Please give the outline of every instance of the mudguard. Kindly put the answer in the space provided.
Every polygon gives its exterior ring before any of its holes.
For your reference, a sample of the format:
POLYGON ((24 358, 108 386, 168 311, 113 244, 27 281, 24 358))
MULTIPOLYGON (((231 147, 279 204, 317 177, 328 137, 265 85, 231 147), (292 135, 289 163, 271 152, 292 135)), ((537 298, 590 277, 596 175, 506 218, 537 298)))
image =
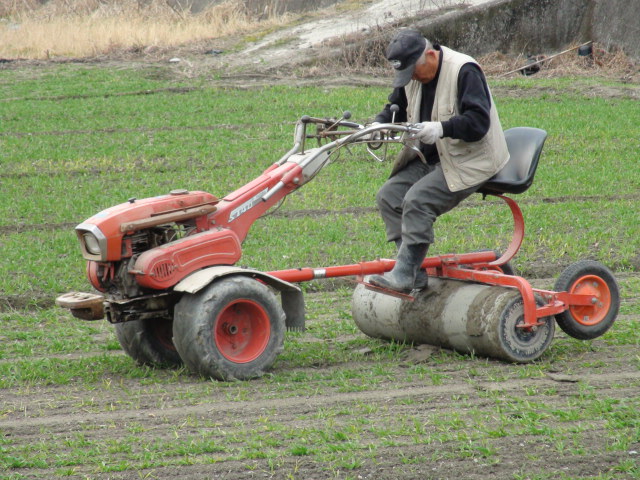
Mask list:
POLYGON ((202 269, 189 275, 182 280, 174 287, 174 291, 194 294, 211 283, 221 278, 233 275, 242 275, 254 278, 263 282, 281 293, 282 306, 286 316, 286 326, 288 330, 299 331, 304 331, 305 327, 305 309, 304 298, 301 290, 298 286, 282 280, 266 273, 252 269, 233 266, 215 266, 202 269))

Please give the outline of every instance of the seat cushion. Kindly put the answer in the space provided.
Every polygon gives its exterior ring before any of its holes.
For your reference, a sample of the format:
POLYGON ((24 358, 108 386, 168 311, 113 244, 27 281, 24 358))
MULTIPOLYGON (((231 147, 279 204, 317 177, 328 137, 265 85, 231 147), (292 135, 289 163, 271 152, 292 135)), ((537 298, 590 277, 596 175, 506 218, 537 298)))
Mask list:
POLYGON ((547 132, 538 128, 526 127, 514 127, 504 132, 510 156, 509 160, 505 166, 479 189, 478 193, 489 194, 499 194, 506 193, 517 194, 526 191, 532 183, 544 143, 547 137, 547 132))

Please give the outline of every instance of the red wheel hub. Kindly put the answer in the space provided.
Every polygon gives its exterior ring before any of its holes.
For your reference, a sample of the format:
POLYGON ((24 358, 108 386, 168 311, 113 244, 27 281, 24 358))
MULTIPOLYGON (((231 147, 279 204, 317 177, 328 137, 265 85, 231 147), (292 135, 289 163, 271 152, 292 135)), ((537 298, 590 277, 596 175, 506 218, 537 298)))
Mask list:
POLYGON ((568 309, 575 321, 584 326, 592 326, 597 324, 605 318, 611 306, 611 293, 609 288, 605 281, 598 276, 592 275, 585 275, 577 280, 571 287, 570 292, 574 294, 587 295, 594 297, 594 301, 593 305, 583 306, 573 306, 568 309))
POLYGON ((238 299, 225 307, 218 316, 214 325, 214 338, 217 347, 225 358, 236 363, 247 363, 256 359, 266 350, 270 337, 270 323, 269 316, 261 305, 251 300, 245 299, 238 299))

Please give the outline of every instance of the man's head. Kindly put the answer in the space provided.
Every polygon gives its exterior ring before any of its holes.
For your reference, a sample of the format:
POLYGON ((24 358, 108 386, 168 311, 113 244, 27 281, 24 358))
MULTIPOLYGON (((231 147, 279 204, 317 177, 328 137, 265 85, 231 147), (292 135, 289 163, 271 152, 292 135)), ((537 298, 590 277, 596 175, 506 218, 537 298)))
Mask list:
POLYGON ((426 84, 433 79, 437 71, 439 56, 439 52, 433 49, 433 45, 427 40, 416 30, 403 29, 398 31, 391 41, 386 52, 386 56, 392 66, 396 71, 396 75, 393 83, 394 88, 402 87, 408 84, 412 78, 426 84))

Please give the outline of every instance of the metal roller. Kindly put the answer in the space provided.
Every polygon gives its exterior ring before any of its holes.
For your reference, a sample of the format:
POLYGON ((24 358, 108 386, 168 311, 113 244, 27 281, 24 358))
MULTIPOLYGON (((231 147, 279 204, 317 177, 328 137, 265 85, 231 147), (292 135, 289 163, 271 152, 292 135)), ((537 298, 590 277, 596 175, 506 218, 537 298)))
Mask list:
POLYGON ((553 316, 542 319, 545 325, 527 328, 517 327, 524 323, 523 304, 520 293, 515 289, 472 283, 449 279, 429 278, 429 289, 413 293, 416 300, 410 301, 368 289, 360 283, 354 291, 352 302, 353 319, 362 332, 371 337, 420 344, 429 344, 467 353, 514 362, 530 362, 540 357, 552 341, 555 329, 553 316))

